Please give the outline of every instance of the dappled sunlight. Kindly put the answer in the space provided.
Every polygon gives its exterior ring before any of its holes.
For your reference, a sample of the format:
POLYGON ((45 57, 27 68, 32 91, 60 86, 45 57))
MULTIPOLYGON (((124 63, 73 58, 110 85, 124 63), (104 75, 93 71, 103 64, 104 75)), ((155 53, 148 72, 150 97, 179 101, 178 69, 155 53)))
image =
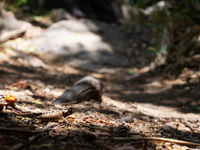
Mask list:
MULTIPOLYGON (((47 30, 43 32, 41 36, 29 39, 21 39, 10 41, 8 41, 5 45, 14 49, 28 53, 33 53, 38 55, 47 60, 47 61, 55 59, 63 63, 67 63, 75 67, 88 70, 95 72, 105 72, 110 73, 110 72, 114 73, 116 70, 109 71, 111 65, 117 68, 133 65, 134 60, 126 59, 115 53, 115 49, 112 44, 104 40, 104 34, 101 33, 103 29, 105 33, 107 28, 111 28, 113 27, 103 25, 99 22, 95 22, 85 19, 81 19, 79 20, 67 20, 58 22, 50 26, 47 30)), ((117 44, 121 44, 120 40, 117 44)), ((114 30, 109 32, 115 32, 114 30)))
POLYGON ((105 49, 110 50, 110 46, 102 41, 100 36, 90 31, 89 27, 80 20, 70 20, 68 21, 62 21, 54 24, 47 29, 40 38, 33 39, 33 43, 37 46, 35 50, 43 53, 48 52, 57 55, 67 55, 74 54, 81 51, 85 50, 86 51, 92 51, 90 52, 100 49, 105 49), (49 48, 46 47, 47 43, 49 46, 49 48), (59 35, 58 37, 55 35, 59 35))
POLYGON ((194 79, 188 82, 189 77, 184 78, 182 73, 181 75, 175 78, 171 76, 162 74, 155 74, 152 72, 148 72, 137 75, 135 78, 130 78, 124 81, 116 80, 115 85, 110 86, 108 83, 106 95, 110 97, 119 101, 126 102, 131 102, 143 105, 147 104, 151 104, 157 107, 165 107, 169 109, 173 108, 176 112, 180 112, 180 114, 189 113, 198 113, 198 107, 199 103, 198 99, 199 81, 194 82, 194 79))
POLYGON ((0 144, 3 149, 15 150, 20 149, 88 149, 118 150, 153 149, 183 149, 198 148, 199 144, 200 123, 200 68, 199 42, 195 39, 199 36, 197 9, 200 3, 196 1, 192 3, 185 1, 151 1, 147 0, 113 1, 106 0, 102 1, 79 0, 73 1, 64 0, 58 1, 36 0, 10 1, 2 0, 0 4, 0 132, 0 144))
POLYGON ((171 79, 159 80, 153 81, 142 86, 142 87, 145 91, 147 93, 158 93, 163 92, 172 88, 174 88, 172 87, 178 85, 182 85, 186 84, 186 82, 182 80, 179 77, 178 79, 170 80, 171 79))

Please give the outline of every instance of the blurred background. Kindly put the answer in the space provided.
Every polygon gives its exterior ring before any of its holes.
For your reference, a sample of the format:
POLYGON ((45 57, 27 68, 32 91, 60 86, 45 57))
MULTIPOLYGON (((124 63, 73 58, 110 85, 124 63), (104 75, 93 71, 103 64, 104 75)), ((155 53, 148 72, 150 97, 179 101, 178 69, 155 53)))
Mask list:
POLYGON ((190 2, 186 0, 180 1, 176 0, 171 1, 145 0, 107 0, 101 1, 87 0, 83 1, 79 0, 61 0, 57 1, 53 0, 2 0, 1 3, 1 41, 5 41, 14 37, 21 36, 19 32, 14 33, 14 30, 22 30, 21 33, 25 33, 25 37, 30 39, 33 44, 20 48, 21 49, 44 52, 53 53, 54 55, 67 56, 66 61, 77 67, 93 70, 95 63, 98 69, 104 68, 100 65, 109 66, 121 67, 130 66, 149 66, 154 69, 156 68, 173 71, 180 67, 185 63, 185 58, 191 57, 199 53, 199 16, 200 2, 197 0, 190 2), (18 19, 25 21, 19 25, 18 19), (8 31, 12 32, 18 36, 8 34, 8 31), (49 28, 49 30, 42 34, 43 30, 49 28), (30 29, 30 24, 35 28, 30 29), (25 22, 29 24, 24 26, 25 22), (8 10, 12 12, 4 12, 8 10), (79 35, 76 34, 78 30, 79 35), (90 61, 86 59, 91 59, 90 61))
MULTIPOLYGON (((103 90, 102 103, 98 103, 85 101, 81 103, 72 105, 76 111, 64 120, 53 125, 37 121, 33 118, 27 119, 21 116, 15 115, 11 112, 0 115, 0 130, 5 132, 0 135, 0 144, 2 149, 45 149, 65 149, 69 147, 73 149, 115 149, 119 150, 132 149, 189 149, 191 148, 160 140, 155 142, 143 140, 118 142, 109 137, 120 136, 129 137, 129 132, 134 135, 164 137, 200 143, 200 122, 199 118, 200 104, 200 0, 70 0, 0 0, 0 105, 3 110, 6 95, 12 94, 17 97, 19 105, 35 110, 39 109, 48 111, 57 109, 52 103, 55 99, 71 88, 75 82, 88 74, 100 79, 104 86, 103 90), (127 147, 119 148, 128 145, 133 148, 127 147), (36 135, 37 129, 41 130, 36 135), (23 131, 25 127, 29 131, 23 131), (101 126, 105 129, 100 130, 101 126)), ((70 105, 58 108, 64 110, 70 105)))

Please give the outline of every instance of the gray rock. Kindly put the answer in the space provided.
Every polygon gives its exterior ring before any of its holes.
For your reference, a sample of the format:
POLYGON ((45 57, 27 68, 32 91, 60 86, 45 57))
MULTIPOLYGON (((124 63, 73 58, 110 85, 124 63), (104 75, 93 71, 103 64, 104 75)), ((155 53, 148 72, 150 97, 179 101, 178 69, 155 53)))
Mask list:
POLYGON ((11 39, 11 38, 15 38, 23 34, 24 33, 25 33, 27 26, 28 25, 21 21, 19 21, 17 20, 12 12, 9 12, 4 9, 5 8, 0 7, 0 40, 1 42, 4 41, 11 39))
POLYGON ((122 67, 130 65, 128 60, 121 57, 114 52, 112 45, 104 41, 99 33, 102 32, 101 25, 97 23, 93 23, 92 21, 85 19, 81 19, 79 20, 68 20, 60 21, 56 23, 51 26, 45 31, 41 37, 33 39, 32 43, 33 42, 35 46, 37 51, 44 53, 49 53, 54 55, 58 58, 63 57, 65 58, 65 62, 75 67, 84 69, 92 71, 98 71, 102 69, 105 70, 105 68, 114 67, 122 67))

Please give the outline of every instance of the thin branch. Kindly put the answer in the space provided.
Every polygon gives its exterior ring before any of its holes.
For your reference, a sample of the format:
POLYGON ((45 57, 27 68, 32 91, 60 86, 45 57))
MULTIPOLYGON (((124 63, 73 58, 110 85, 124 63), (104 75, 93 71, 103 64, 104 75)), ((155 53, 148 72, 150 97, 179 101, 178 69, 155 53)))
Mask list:
POLYGON ((57 123, 53 122, 48 123, 45 127, 44 127, 40 129, 33 130, 29 129, 24 129, 23 127, 21 128, 16 128, 8 127, 10 128, 6 127, 0 127, 0 131, 5 131, 18 132, 22 132, 35 133, 39 133, 48 131, 49 129, 57 125, 57 123))
POLYGON ((113 137, 114 140, 122 140, 120 141, 127 140, 151 140, 162 141, 174 143, 179 144, 181 144, 195 146, 200 146, 200 144, 198 143, 197 143, 186 141, 181 140, 173 139, 158 137, 146 137, 135 135, 137 136, 125 137, 113 137))
POLYGON ((39 110, 35 110, 20 106, 21 105, 14 104, 16 105, 10 106, 14 109, 18 111, 20 111, 20 113, 16 113, 14 114, 18 115, 31 118, 43 120, 49 121, 47 120, 55 120, 59 119, 63 117, 65 117, 72 114, 74 111, 75 110, 71 107, 70 107, 66 110, 57 110, 51 111, 39 110))
POLYGON ((21 128, 14 128, 8 127, 10 128, 6 127, 0 127, 0 131, 5 131, 18 132, 25 132, 34 133, 38 133, 42 131, 39 130, 33 130, 21 128))

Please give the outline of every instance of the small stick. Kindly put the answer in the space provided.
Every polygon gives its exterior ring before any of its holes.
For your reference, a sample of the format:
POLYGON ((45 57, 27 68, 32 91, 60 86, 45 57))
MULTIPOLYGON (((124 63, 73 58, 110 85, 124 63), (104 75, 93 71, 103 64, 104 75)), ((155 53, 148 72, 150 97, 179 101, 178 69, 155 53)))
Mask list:
POLYGON ((33 133, 37 133, 42 132, 40 130, 36 131, 38 130, 32 130, 21 128, 14 128, 8 127, 10 128, 4 127, 0 127, 0 131, 5 131, 18 132, 26 132, 33 133))
POLYGON ((47 131, 54 126, 57 125, 57 124, 53 122, 54 123, 48 123, 44 128, 40 129, 32 130, 21 128, 14 128, 8 127, 10 128, 6 127, 0 127, 0 131, 4 131, 19 132, 24 132, 35 133, 46 132, 47 131))
POLYGON ((187 145, 196 146, 200 146, 200 144, 198 143, 197 143, 186 141, 181 140, 173 139, 158 137, 146 137, 140 136, 136 135, 138 136, 124 137, 113 137, 114 140, 122 140, 120 141, 125 140, 151 140, 162 141, 174 143, 187 145))
POLYGON ((42 114, 35 117, 36 119, 47 120, 47 121, 50 120, 55 120, 59 119, 63 117, 63 115, 62 111, 49 111, 51 112, 47 112, 42 114))
POLYGON ((63 117, 65 117, 72 114, 74 111, 75 110, 71 107, 66 110, 62 110, 48 111, 40 111, 42 110, 38 111, 38 110, 36 111, 28 108, 22 107, 19 105, 12 105, 14 106, 10 106, 14 109, 22 112, 23 113, 18 113, 16 114, 22 116, 26 117, 38 119, 43 120, 47 120, 45 121, 51 120, 55 120, 59 119, 63 117))
POLYGON ((33 114, 37 113, 41 113, 41 111, 31 109, 24 107, 23 107, 19 105, 15 104, 16 105, 11 105, 12 108, 18 111, 20 111, 24 113, 35 113, 33 114))
POLYGON ((45 132, 49 130, 51 128, 57 125, 57 123, 53 122, 49 122, 51 123, 48 123, 45 127, 41 129, 37 129, 36 131, 41 132, 45 132))
POLYGON ((59 110, 51 111, 47 111, 43 113, 42 114, 35 117, 36 119, 40 119, 45 121, 52 120, 57 120, 70 115, 73 113, 74 113, 74 108, 70 107, 70 108, 67 109, 69 110, 59 110))
POLYGON ((8 149, 9 150, 17 150, 23 147, 25 145, 23 143, 19 143, 15 145, 8 149))

